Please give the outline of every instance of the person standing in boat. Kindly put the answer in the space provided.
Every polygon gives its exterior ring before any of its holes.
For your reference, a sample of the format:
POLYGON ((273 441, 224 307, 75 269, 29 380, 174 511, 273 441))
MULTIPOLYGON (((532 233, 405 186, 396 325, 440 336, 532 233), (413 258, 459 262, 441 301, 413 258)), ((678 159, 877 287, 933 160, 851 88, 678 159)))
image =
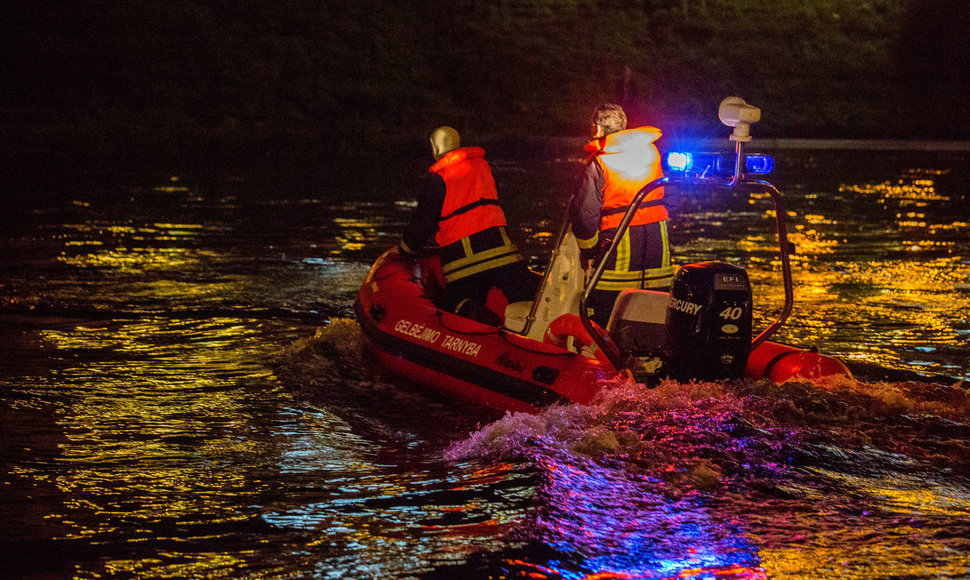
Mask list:
MULTIPOLYGON (((592 138, 585 147, 589 155, 578 186, 570 202, 570 218, 572 231, 579 244, 581 261, 588 276, 605 254, 615 236, 617 228, 637 193, 648 183, 663 176, 659 152, 654 143, 662 135, 659 129, 649 126, 627 129, 627 118, 621 106, 614 104, 601 104, 593 111, 591 131, 592 138)), ((669 289, 673 274, 667 230, 668 211, 663 204, 664 189, 660 188, 650 193, 641 203, 595 289, 591 292, 587 305, 592 320, 604 328, 607 324, 616 298, 622 290, 630 288, 669 289)))
POLYGON ((479 147, 461 147, 459 133, 451 127, 441 125, 429 136, 435 162, 430 168, 427 182, 419 198, 417 209, 399 244, 404 254, 414 254, 427 244, 433 236, 439 247, 445 287, 445 307, 459 314, 496 324, 502 324, 506 303, 532 299, 531 275, 519 251, 508 235, 506 217, 499 203, 494 179, 483 149, 479 147))

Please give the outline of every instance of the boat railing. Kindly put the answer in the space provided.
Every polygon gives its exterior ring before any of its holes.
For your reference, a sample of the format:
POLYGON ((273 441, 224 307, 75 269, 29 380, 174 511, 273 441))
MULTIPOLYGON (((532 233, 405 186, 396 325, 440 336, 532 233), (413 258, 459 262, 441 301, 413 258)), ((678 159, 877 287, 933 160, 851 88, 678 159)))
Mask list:
POLYGON ((540 282, 528 313, 525 319, 524 328, 515 332, 524 336, 528 336, 537 317, 537 313, 546 289, 548 285, 558 259, 561 253, 561 247, 566 236, 570 229, 569 212, 567 207, 567 212, 563 219, 559 233, 555 239, 550 259, 540 280, 540 282))

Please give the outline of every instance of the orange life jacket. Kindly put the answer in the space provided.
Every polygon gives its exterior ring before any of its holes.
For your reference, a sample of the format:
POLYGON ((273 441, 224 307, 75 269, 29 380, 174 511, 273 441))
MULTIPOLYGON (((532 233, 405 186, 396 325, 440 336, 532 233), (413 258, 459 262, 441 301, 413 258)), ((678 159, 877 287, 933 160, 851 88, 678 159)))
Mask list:
POLYGON ((463 147, 446 154, 430 167, 429 171, 441 176, 446 186, 446 193, 439 221, 439 228, 436 234, 436 241, 442 247, 488 228, 506 225, 506 218, 498 202, 495 182, 488 164, 484 158, 485 151, 479 147, 463 147))
MULTIPOLYGON (((603 170, 605 181, 603 189, 603 206, 600 231, 615 229, 621 222, 624 214, 635 196, 645 185, 663 176, 659 151, 653 143, 662 135, 656 127, 645 126, 612 133, 601 139, 591 141, 585 148, 592 153, 593 159, 603 170)), ((665 189, 661 187, 654 190, 644 198, 630 225, 640 225, 658 222, 668 218, 668 211, 662 204, 665 189)))

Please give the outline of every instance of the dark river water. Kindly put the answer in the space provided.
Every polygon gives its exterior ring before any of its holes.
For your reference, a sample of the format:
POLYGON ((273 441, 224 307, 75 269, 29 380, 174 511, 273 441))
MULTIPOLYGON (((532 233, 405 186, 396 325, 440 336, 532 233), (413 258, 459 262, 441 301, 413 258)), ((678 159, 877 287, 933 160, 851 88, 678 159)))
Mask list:
MULTIPOLYGON (((796 308, 780 338, 853 361, 919 375, 778 385, 751 381, 662 385, 654 389, 617 383, 591 406, 560 406, 536 415, 500 415, 379 376, 362 354, 351 302, 371 262, 398 238, 414 205, 414 185, 427 160, 405 167, 343 163, 360 174, 335 177, 339 170, 286 177, 90 174, 4 188, 0 238, 0 564, 4 577, 27 578, 718 578, 970 578, 970 213, 967 154, 780 151, 774 181, 786 195, 794 255, 796 308)), ((747 267, 755 289, 756 327, 771 321, 783 302, 770 203, 738 194, 671 190, 673 248, 678 264, 717 258, 747 267)), ((515 238, 536 267, 543 263, 562 216, 576 162, 494 163, 515 238)))

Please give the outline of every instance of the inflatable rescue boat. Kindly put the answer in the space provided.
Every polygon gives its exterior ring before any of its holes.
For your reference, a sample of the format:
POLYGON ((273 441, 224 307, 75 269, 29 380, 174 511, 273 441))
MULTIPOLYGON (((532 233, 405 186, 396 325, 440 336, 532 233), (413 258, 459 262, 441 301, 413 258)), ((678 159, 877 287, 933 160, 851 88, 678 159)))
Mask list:
POLYGON ((789 316, 794 302, 785 215, 781 194, 771 183, 749 177, 770 172, 770 161, 745 154, 742 146, 749 138, 749 126, 760 118, 760 111, 734 96, 722 101, 719 118, 734 129, 735 159, 716 154, 695 160, 688 155, 673 157, 675 164, 668 163, 668 176, 651 182, 640 191, 621 222, 613 245, 588 280, 580 266, 579 247, 564 223, 533 302, 509 303, 499 327, 448 312, 439 306, 443 288, 440 266, 437 256, 412 257, 391 248, 375 262, 356 296, 355 311, 365 342, 381 370, 456 396, 505 411, 532 411, 555 403, 589 403, 607 381, 625 376, 646 383, 668 377, 683 381, 739 378, 768 379, 781 383, 794 378, 811 379, 852 374, 840 360, 817 352, 768 340, 789 316), (745 269, 719 261, 683 265, 676 273, 669 292, 626 289, 617 300, 605 330, 587 318, 586 302, 640 203, 654 189, 680 182, 770 194, 774 203, 786 301, 778 318, 755 337, 752 331, 752 292, 745 269))

